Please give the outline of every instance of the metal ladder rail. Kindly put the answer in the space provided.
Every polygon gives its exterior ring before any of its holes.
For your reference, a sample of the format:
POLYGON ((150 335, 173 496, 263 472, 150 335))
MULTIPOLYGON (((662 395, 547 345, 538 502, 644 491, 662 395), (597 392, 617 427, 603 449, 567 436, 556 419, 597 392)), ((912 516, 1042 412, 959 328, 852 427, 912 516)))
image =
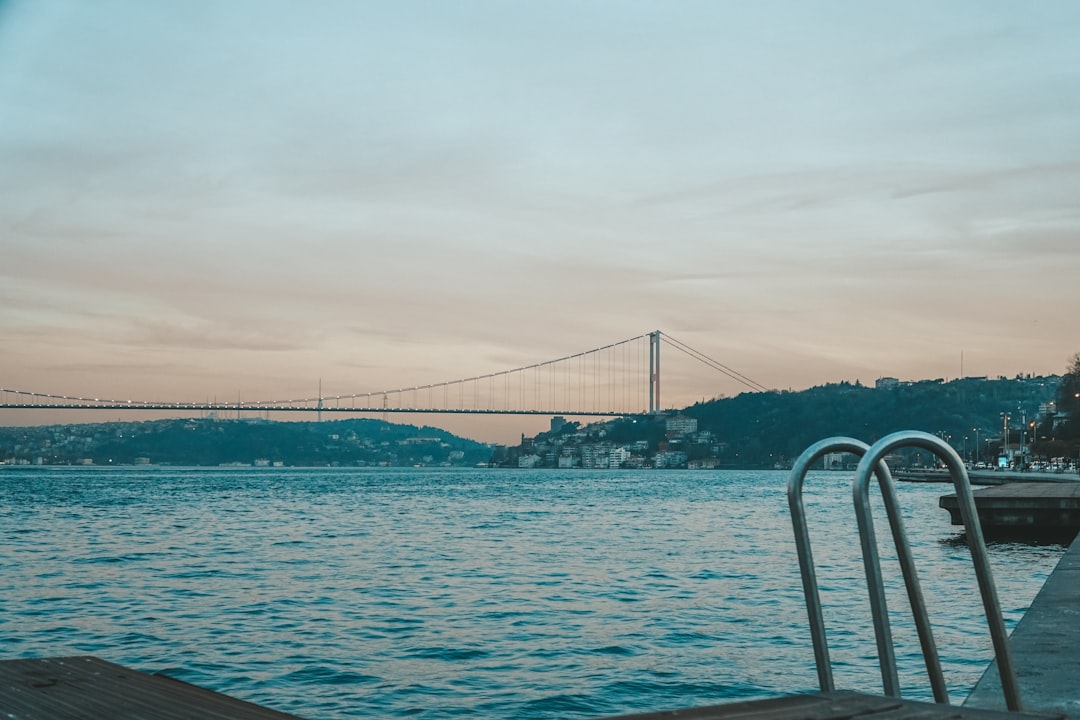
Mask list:
POLYGON ((821 692, 831 692, 835 689, 824 621, 802 494, 805 477, 812 464, 827 454, 836 452, 853 454, 862 457, 870 447, 866 443, 847 437, 831 437, 813 444, 804 451, 795 462, 789 475, 787 493, 803 589, 808 616, 819 686, 821 692))
MULTIPOLYGON (((904 527, 894 480, 883 460, 886 454, 880 454, 873 471, 876 474, 914 621, 935 702, 949 705, 950 700, 914 560, 904 527)), ((857 470, 852 490, 855 511, 867 583, 880 667, 885 693, 897 697, 901 695, 893 641, 869 496, 869 472, 863 475, 857 470)), ((875 444, 862 458, 874 453, 875 444)))
MULTIPOLYGON (((946 464, 954 484, 996 657, 1007 708, 1013 711, 1022 710, 1019 690, 1008 644, 1007 635, 966 468, 954 449, 938 437, 921 431, 900 431, 886 436, 874 444, 862 457, 857 467, 853 494, 859 514, 869 520, 868 486, 871 473, 875 473, 882 483, 880 467, 888 454, 902 447, 917 447, 931 452, 946 464)), ((925 605, 916 583, 917 598, 912 595, 913 586, 908 582, 907 563, 911 562, 910 553, 905 551, 906 559, 900 559, 913 611, 925 615, 925 605)), ((875 540, 872 544, 872 521, 868 521, 868 534, 861 533, 865 560, 868 550, 874 559, 867 564, 879 565, 875 540)), ((891 475, 887 475, 890 492, 885 493, 886 509, 892 523, 893 516, 899 516, 891 475)), ((917 616, 916 621, 925 656, 927 646, 924 640, 924 631, 933 647, 932 631, 920 623, 917 616)), ((873 612, 882 612, 881 620, 875 619, 875 627, 888 628, 887 611, 883 604, 873 612)), ((902 526, 897 523, 892 525, 895 540, 898 527, 902 535, 902 526)))
MULTIPOLYGON (((804 593, 806 601, 820 689, 824 692, 833 691, 834 685, 828 646, 802 496, 802 487, 810 465, 827 453, 842 452, 864 457, 869 448, 865 443, 848 437, 832 437, 811 445, 796 461, 789 477, 788 496, 804 593)), ((948 702, 944 679, 938 659, 928 618, 926 614, 909 546, 903 529, 891 476, 886 465, 879 461, 876 470, 885 500, 891 527, 909 598, 916 597, 920 600, 911 604, 935 698, 939 702, 948 702)), ((868 589, 870 593, 883 685, 887 695, 899 697, 900 691, 894 651, 888 620, 879 556, 876 551, 876 541, 869 543, 875 550, 871 553, 863 552, 868 589)), ((856 513, 862 539, 864 528, 868 528, 872 538, 872 520, 868 514, 861 514, 856 502, 856 513)))

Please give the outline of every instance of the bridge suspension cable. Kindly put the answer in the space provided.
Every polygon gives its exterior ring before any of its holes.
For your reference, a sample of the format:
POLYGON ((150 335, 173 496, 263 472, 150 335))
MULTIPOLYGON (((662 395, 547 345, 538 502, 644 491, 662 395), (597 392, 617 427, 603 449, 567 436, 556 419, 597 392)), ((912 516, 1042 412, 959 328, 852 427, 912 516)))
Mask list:
POLYGON ((678 350, 711 367, 755 391, 764 392, 769 392, 771 389, 730 368, 702 353, 681 342, 669 335, 661 332, 662 336, 678 350))
POLYGON ((287 412, 302 411, 337 413, 442 413, 622 416, 646 413, 647 384, 645 380, 644 345, 649 335, 640 335, 585 351, 515 368, 448 381, 373 391, 326 395, 320 390, 317 396, 284 399, 213 402, 126 400, 0 388, 0 409, 87 409, 228 412, 287 412))

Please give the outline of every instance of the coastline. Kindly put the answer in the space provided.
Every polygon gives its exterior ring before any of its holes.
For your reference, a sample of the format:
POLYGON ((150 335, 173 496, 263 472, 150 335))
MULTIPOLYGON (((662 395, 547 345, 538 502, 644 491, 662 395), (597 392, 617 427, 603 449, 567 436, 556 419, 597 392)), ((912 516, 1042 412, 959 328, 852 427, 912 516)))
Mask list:
MULTIPOLYGON (((1034 471, 996 470, 969 470, 968 474, 971 485, 1000 485, 1017 482, 1050 482, 1057 483, 1080 482, 1080 476, 1076 473, 1057 473, 1034 471)), ((908 469, 898 470, 893 473, 894 480, 909 482, 923 482, 952 484, 952 479, 949 472, 943 469, 908 469)))

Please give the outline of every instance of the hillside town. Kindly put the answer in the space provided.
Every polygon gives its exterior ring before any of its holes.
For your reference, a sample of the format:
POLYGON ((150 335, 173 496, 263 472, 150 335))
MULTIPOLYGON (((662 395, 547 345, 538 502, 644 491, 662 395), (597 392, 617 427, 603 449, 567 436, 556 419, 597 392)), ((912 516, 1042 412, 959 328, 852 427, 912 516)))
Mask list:
MULTIPOLYGON (((843 435, 870 442, 898 430, 920 430, 940 436, 973 468, 1075 472, 1080 453, 1073 413, 1073 375, 1059 376, 1019 376, 1015 378, 902 381, 887 376, 870 386, 842 382, 795 392, 744 393, 735 398, 713 400, 666 413, 615 419, 585 426, 562 417, 553 417, 548 430, 530 438, 523 435, 518 446, 496 448, 491 459, 492 466, 528 468, 639 469, 787 468, 810 443, 828 436, 843 435)), ((891 459, 897 467, 923 467, 936 461, 931 456, 913 452, 891 459)), ((829 458, 826 462, 840 466, 851 458, 829 458)))
POLYGON ((255 418, 239 419, 200 418, 186 419, 0 428, 0 465, 167 465, 200 466, 240 465, 260 467, 304 466, 400 467, 423 466, 449 467, 474 465, 487 459, 490 446, 458 437, 435 428, 388 423, 380 420, 361 419, 321 422, 271 422, 255 418))
POLYGON ((608 422, 581 428, 577 422, 570 422, 561 416, 552 418, 549 431, 532 438, 522 437, 521 445, 511 448, 497 448, 492 460, 493 465, 526 468, 565 468, 607 469, 676 468, 702 469, 723 467, 729 451, 728 443, 720 441, 713 432, 698 429, 698 420, 681 414, 661 415, 608 422), (618 440, 628 433, 646 436, 624 442, 618 440))

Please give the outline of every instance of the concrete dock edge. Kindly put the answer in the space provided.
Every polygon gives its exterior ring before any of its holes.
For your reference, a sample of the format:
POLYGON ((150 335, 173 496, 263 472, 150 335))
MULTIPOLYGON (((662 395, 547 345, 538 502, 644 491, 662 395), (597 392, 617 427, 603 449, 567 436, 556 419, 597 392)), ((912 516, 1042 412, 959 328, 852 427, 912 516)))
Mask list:
MULTIPOLYGON (((1026 712, 1043 712, 1063 714, 1074 720, 1080 720, 1080 536, 1071 544, 1010 636, 1010 645, 1019 683, 1023 708, 1026 712)), ((964 703, 965 707, 1001 709, 1005 706, 996 661, 988 667, 964 703)))

